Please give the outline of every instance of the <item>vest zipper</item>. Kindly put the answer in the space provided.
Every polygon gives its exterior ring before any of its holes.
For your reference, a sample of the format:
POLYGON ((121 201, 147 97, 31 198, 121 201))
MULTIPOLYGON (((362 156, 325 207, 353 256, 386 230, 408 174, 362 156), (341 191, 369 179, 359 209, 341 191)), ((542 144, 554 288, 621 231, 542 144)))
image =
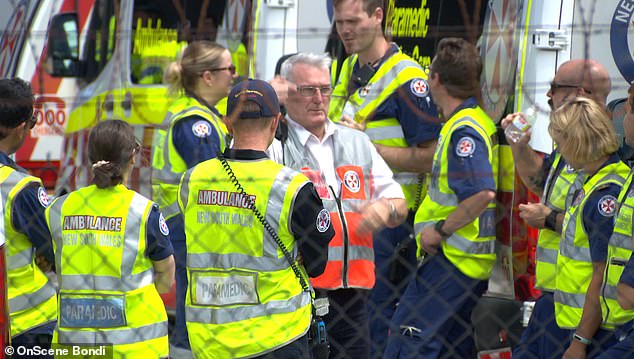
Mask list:
POLYGON ((345 214, 342 208, 341 200, 335 193, 333 187, 329 185, 329 188, 337 205, 338 210, 340 215, 342 226, 343 254, 342 277, 342 284, 343 288, 348 288, 348 282, 347 278, 348 274, 348 250, 349 242, 348 227, 346 221, 345 214))

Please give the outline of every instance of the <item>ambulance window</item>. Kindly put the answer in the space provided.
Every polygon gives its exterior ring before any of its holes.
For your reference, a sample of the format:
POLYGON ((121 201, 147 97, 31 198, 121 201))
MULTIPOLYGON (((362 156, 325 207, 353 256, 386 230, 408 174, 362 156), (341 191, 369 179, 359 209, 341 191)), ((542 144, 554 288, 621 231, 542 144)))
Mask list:
POLYGON ((215 1, 212 6, 209 1, 199 0, 186 0, 182 1, 164 0, 135 0, 134 5, 132 29, 133 27, 131 65, 131 75, 133 83, 148 85, 161 84, 164 71, 170 63, 176 60, 178 56, 191 40, 215 40, 217 29, 225 9, 226 1, 215 1), (204 12, 205 16, 201 16, 204 12))
POLYGON ((106 65, 109 59, 111 58, 115 48, 115 41, 117 21, 116 11, 118 8, 119 0, 97 0, 94 9, 95 13, 93 15, 89 26, 86 50, 86 76, 89 81, 97 77, 106 65))

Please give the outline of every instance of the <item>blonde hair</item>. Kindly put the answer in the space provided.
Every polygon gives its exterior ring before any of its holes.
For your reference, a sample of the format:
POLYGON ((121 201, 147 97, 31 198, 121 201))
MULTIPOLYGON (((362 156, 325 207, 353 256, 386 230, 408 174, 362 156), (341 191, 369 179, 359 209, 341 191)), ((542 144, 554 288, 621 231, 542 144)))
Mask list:
POLYGON ((603 157, 615 153, 619 147, 616 132, 610 117, 603 107, 593 100, 588 98, 577 97, 573 100, 566 102, 559 108, 551 113, 548 131, 552 138, 556 140, 559 147, 565 146, 576 160, 582 162, 590 162, 598 160, 603 157))
POLYGON ((223 46, 211 41, 202 40, 200 41, 195 41, 188 45, 181 56, 180 60, 170 63, 164 73, 164 83, 168 84, 171 93, 179 93, 183 91, 193 93, 200 76, 204 71, 220 67, 222 54, 227 50, 223 46))

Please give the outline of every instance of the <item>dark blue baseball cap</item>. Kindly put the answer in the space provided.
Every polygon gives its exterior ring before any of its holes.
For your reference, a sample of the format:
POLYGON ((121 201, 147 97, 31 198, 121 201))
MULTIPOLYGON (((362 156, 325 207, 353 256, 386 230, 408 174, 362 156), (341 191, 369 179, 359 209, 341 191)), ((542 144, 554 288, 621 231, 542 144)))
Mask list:
POLYGON ((231 90, 228 96, 227 103, 227 115, 231 117, 235 116, 244 119, 250 119, 270 117, 276 116, 280 111, 278 98, 276 92, 268 82, 255 79, 247 79, 235 85, 231 90), (247 103, 257 104, 257 110, 247 103), (246 105, 248 109, 242 109, 246 105), (238 110, 240 113, 233 113, 238 110))

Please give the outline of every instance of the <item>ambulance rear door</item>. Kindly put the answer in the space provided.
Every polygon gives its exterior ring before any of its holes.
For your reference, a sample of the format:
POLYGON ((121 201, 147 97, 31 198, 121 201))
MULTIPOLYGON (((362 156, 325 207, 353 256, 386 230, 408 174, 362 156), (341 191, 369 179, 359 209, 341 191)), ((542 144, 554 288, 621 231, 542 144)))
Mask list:
MULTIPOLYGON (((248 64, 248 69, 242 75, 265 80, 273 79, 277 60, 284 55, 299 52, 306 52, 323 53, 330 29, 332 1, 317 1, 279 0, 266 0, 246 1, 228 0, 221 26, 218 30, 217 42, 228 48, 233 53, 241 51, 241 47, 245 47, 248 64)), ((240 68, 240 64, 235 64, 240 68)))

